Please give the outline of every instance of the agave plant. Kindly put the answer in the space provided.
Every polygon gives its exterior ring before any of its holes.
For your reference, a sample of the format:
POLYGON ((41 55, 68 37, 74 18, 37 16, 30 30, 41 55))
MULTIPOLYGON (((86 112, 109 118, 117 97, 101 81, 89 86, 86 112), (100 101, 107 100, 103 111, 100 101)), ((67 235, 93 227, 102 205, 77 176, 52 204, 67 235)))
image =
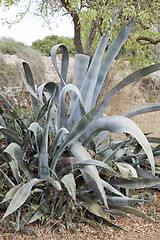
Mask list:
POLYGON ((18 67, 25 85, 31 97, 35 121, 26 123, 1 93, 0 98, 3 104, 0 117, 0 132, 4 135, 6 147, 1 153, 1 160, 0 173, 6 180, 8 191, 1 203, 9 203, 2 220, 11 215, 13 216, 15 229, 18 230, 25 225, 33 222, 41 218, 43 221, 49 217, 54 218, 58 216, 68 222, 74 218, 78 212, 80 217, 83 208, 100 218, 108 225, 117 229, 122 229, 109 221, 109 215, 114 213, 110 209, 114 208, 133 213, 151 221, 153 220, 130 206, 147 200, 143 198, 135 199, 125 195, 120 189, 126 189, 126 195, 129 189, 142 189, 148 187, 159 187, 160 179, 154 175, 159 173, 159 165, 154 160, 154 155, 159 156, 160 144, 152 151, 149 141, 160 143, 159 139, 147 138, 136 124, 129 117, 147 112, 160 110, 160 103, 145 106, 127 113, 122 116, 105 116, 106 109, 115 95, 125 86, 153 72, 160 70, 160 64, 155 64, 132 73, 109 91, 100 104, 96 104, 98 96, 107 73, 112 62, 133 29, 136 19, 131 19, 128 24, 121 29, 117 36, 108 47, 107 53, 105 52, 111 32, 121 7, 122 1, 110 24, 109 28, 104 34, 90 63, 89 57, 81 54, 75 55, 73 79, 72 84, 66 84, 69 56, 67 46, 60 44, 53 47, 51 53, 52 61, 60 80, 59 87, 54 81, 42 84, 36 91, 31 70, 27 62, 19 60, 18 67), (132 136, 118 143, 108 138, 112 132, 122 132, 132 136), (56 54, 59 47, 62 52, 61 70, 57 67, 56 54), (69 164, 62 167, 68 160, 69 164))

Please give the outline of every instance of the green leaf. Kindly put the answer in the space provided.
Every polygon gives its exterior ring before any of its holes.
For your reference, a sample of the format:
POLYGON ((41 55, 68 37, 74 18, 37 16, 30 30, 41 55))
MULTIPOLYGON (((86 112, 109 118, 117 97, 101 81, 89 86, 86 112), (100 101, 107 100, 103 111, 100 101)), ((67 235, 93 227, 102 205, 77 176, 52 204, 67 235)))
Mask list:
POLYGON ((39 153, 41 144, 42 142, 43 134, 43 130, 37 122, 35 122, 31 123, 31 124, 27 130, 29 133, 29 131, 33 132, 34 136, 35 136, 35 140, 37 149, 37 153, 39 153))
POLYGON ((87 208, 88 211, 97 216, 103 219, 107 225, 108 226, 114 228, 116 230, 124 230, 124 229, 118 226, 117 226, 109 221, 108 222, 107 216, 103 209, 102 208, 96 201, 85 196, 77 196, 78 200, 81 201, 81 205, 87 208))
POLYGON ((122 89, 126 86, 152 73, 160 70, 160 63, 159 63, 141 69, 129 75, 121 81, 114 87, 109 91, 102 102, 98 105, 99 107, 99 112, 97 114, 96 118, 97 118, 101 117, 106 110, 108 106, 116 94, 122 89))
MULTIPOLYGON (((108 30, 104 33, 101 39, 95 52, 88 70, 82 85, 81 89, 81 93, 84 100, 85 107, 85 111, 88 112, 91 110, 92 100, 92 99, 96 85, 98 75, 102 59, 108 42, 111 32, 111 30, 114 25, 117 18, 119 12, 124 2, 122 0, 117 9, 117 10, 109 24, 108 30)), ((77 122, 81 119, 84 114, 85 113, 81 112, 81 106, 79 101, 78 99, 76 100, 71 113, 71 117, 72 121, 71 124, 72 126, 72 122, 77 122)))
POLYGON ((1 169, 0 167, 0 172, 6 180, 6 184, 9 185, 10 188, 14 187, 15 185, 11 180, 1 169))
POLYGON ((130 205, 139 203, 140 202, 149 202, 147 201, 142 199, 138 199, 130 198, 123 196, 124 197, 115 196, 111 196, 107 195, 107 200, 109 207, 114 207, 119 206, 121 207, 130 205))
POLYGON ((3 135, 8 137, 8 138, 21 146, 23 146, 24 142, 23 140, 16 135, 16 133, 9 129, 5 127, 1 126, 0 127, 0 131, 3 135))
POLYGON ((58 103, 59 99, 59 88, 57 84, 53 82, 46 82, 48 83, 44 83, 40 85, 37 89, 40 100, 40 102, 44 104, 43 100, 43 96, 44 90, 45 89, 47 90, 51 98, 54 94, 55 98, 54 99, 55 103, 58 103))
POLYGON ((35 212, 35 214, 33 215, 29 221, 29 222, 26 223, 28 224, 33 223, 34 222, 40 219, 40 218, 46 213, 41 210, 37 210, 39 211, 35 212))
POLYGON ((80 101, 83 108, 84 110, 84 106, 83 99, 80 92, 78 88, 72 84, 66 84, 68 85, 64 86, 60 93, 59 100, 59 113, 58 118, 59 116, 58 123, 58 129, 62 128, 63 127, 67 128, 68 127, 67 122, 67 112, 65 100, 66 93, 69 91, 74 91, 77 95, 80 101))
POLYGON ((108 183, 102 179, 102 183, 104 188, 113 193, 122 197, 124 196, 122 193, 108 183))
MULTIPOLYGON (((102 199, 106 207, 107 205, 105 192, 103 187, 102 182, 96 167, 93 165, 90 166, 84 166, 84 167, 80 169, 83 175, 83 177, 89 187, 90 188, 96 193, 97 193, 100 198, 102 199)), ((77 163, 88 160, 92 160, 89 154, 86 149, 82 146, 82 144, 77 141, 75 141, 68 146, 73 155, 74 156, 77 163)))
POLYGON ((113 206, 119 209, 128 213, 130 213, 134 215, 150 222, 155 222, 155 221, 144 213, 143 213, 140 211, 130 206, 124 206, 122 207, 118 205, 117 206, 113 206))
MULTIPOLYGON (((89 63, 89 61, 90 57, 86 55, 82 54, 76 54, 74 60, 74 66, 73 79, 72 81, 73 85, 74 85, 80 90, 83 83, 83 81, 85 77, 89 63)), ((71 94, 71 99, 69 108, 70 112, 71 112, 77 97, 77 96, 73 91, 71 94)))
POLYGON ((116 161, 115 163, 121 173, 122 176, 126 178, 132 177, 136 177, 134 178, 138 177, 137 174, 137 173, 134 167, 131 165, 127 163, 119 162, 117 163, 116 161))
MULTIPOLYGON (((34 81, 31 70, 27 62, 22 59, 21 58, 18 62, 18 69, 21 75, 23 81, 26 87, 30 94, 33 108, 33 110, 35 117, 36 117, 39 111, 38 100, 39 100, 36 94, 34 81), (21 66, 23 66, 24 72, 22 71, 21 66)), ((39 122, 39 123, 42 127, 42 122, 40 121, 39 122)))
POLYGON ((23 161, 25 160, 20 160, 19 162, 18 160, 18 164, 21 169, 24 173, 26 177, 30 180, 33 179, 34 175, 32 171, 30 170, 28 165, 27 162, 23 161))
MULTIPOLYGON (((58 135, 59 136, 62 134, 63 138, 63 142, 61 142, 60 147, 56 154, 54 159, 52 154, 52 161, 50 167, 54 172, 55 168, 58 158, 62 153, 63 152, 65 147, 72 142, 77 140, 86 130, 88 126, 92 121, 94 116, 97 111, 97 109, 95 108, 92 110, 83 117, 77 124, 74 128, 70 128, 73 129, 69 132, 66 128, 62 128, 59 130, 58 135), (62 129, 62 133, 61 130, 61 129, 62 129)), ((56 141, 56 144, 59 139, 59 137, 57 137, 55 137, 56 141)), ((52 148, 53 150, 53 147, 52 148)))
POLYGON ((38 155, 39 155, 38 170, 39 177, 42 179, 48 179, 50 175, 49 173, 48 158, 48 136, 49 128, 51 117, 51 111, 54 99, 54 96, 51 97, 53 98, 51 98, 48 110, 47 117, 44 128, 43 132, 42 143, 41 141, 40 151, 38 155))
MULTIPOLYGON (((73 168, 74 169, 82 168, 88 165, 93 165, 97 167, 100 167, 116 175, 119 175, 120 176, 117 172, 112 169, 114 168, 112 168, 107 164, 103 162, 98 160, 94 160, 90 158, 89 160, 85 160, 84 155, 84 153, 80 152, 82 153, 81 158, 79 157, 76 155, 75 154, 75 158, 77 156, 77 161, 77 163, 75 163, 71 166, 65 167, 67 168, 62 169, 60 173, 58 173, 58 175, 62 175, 73 168)), ((77 145, 77 148, 78 149, 81 149, 79 148, 78 147, 77 145)))
POLYGON ((147 113, 156 111, 160 111, 160 103, 153 103, 155 104, 150 104, 144 105, 139 108, 134 109, 122 115, 127 117, 129 118, 132 117, 136 115, 147 113))
POLYGON ((3 200, 0 204, 5 202, 13 198, 13 197, 17 191, 22 185, 23 184, 19 184, 14 186, 13 186, 6 194, 3 200))
POLYGON ((42 181, 42 180, 35 178, 31 180, 19 188, 13 197, 2 219, 2 220, 12 213, 16 211, 18 208, 22 206, 25 201, 26 201, 30 194, 32 187, 38 183, 42 181))
POLYGON ((22 160, 22 151, 20 146, 16 143, 12 143, 8 145, 8 147, 3 151, 8 154, 12 157, 12 159, 17 161, 22 160))
MULTIPOLYGON (((62 145, 62 139, 64 140, 66 134, 68 134, 68 130, 66 128, 62 128, 58 130, 54 139, 53 143, 51 145, 50 157, 52 160, 50 167, 50 168, 54 170, 58 159, 58 156, 56 160, 56 158, 54 158, 54 155, 57 149, 57 145, 59 144, 62 145)), ((61 146, 61 150, 63 149, 61 146)))
POLYGON ((111 44, 110 44, 103 60, 100 67, 96 85, 95 87, 94 94, 92 100, 92 107, 95 105, 98 95, 101 89, 102 85, 110 67, 112 62, 117 55, 125 41, 126 41, 128 37, 132 31, 134 26, 136 22, 135 19, 131 19, 131 21, 120 30, 118 34, 114 39, 111 44))
MULTIPOLYGON (((10 110, 10 114, 16 119, 18 119, 23 127, 24 128, 26 128, 23 122, 20 117, 16 112, 10 103, 2 94, 1 92, 0 94, 0 99, 3 103, 5 107, 9 110, 10 110)), ((5 127, 4 123, 4 121, 2 125, 2 120, 0 124, 0 125, 4 127, 5 127)))
POLYGON ((114 179, 110 180, 110 184, 112 184, 112 185, 124 188, 135 189, 141 189, 145 188, 154 187, 156 185, 160 184, 160 179, 158 178, 153 178, 137 177, 139 178, 123 179, 114 179))
POLYGON ((64 184, 67 189, 69 194, 76 203, 76 185, 74 177, 72 173, 65 175, 61 180, 63 184, 64 184))
POLYGON ((49 179, 49 183, 55 188, 59 191, 62 191, 62 188, 60 183, 58 182, 60 181, 55 180, 50 177, 49 179))
POLYGON ((20 172, 18 166, 18 161, 14 160, 16 161, 10 161, 9 164, 12 170, 13 175, 17 182, 18 184, 19 180, 20 178, 21 180, 20 172))
POLYGON ((65 84, 67 77, 68 64, 69 60, 69 55, 68 48, 63 44, 59 44, 54 46, 53 46, 51 50, 51 56, 52 62, 58 75, 60 79, 60 90, 59 88, 60 92, 62 89, 65 85, 65 84), (59 72, 59 70, 56 59, 56 56, 58 48, 60 48, 62 52, 62 57, 61 68, 61 72, 59 72))
MULTIPOLYGON (((37 90, 38 90, 38 94, 41 102, 42 103, 42 107, 40 111, 42 110, 42 114, 44 114, 46 110, 48 111, 48 109, 43 105, 47 105, 48 108, 48 104, 44 102, 44 96, 45 94, 46 102, 47 100, 49 104, 49 102, 51 97, 54 96, 54 100, 53 105, 51 109, 52 122, 51 120, 50 123, 50 128, 52 132, 55 132, 56 129, 56 132, 58 128, 57 123, 58 106, 57 108, 58 104, 59 106, 59 88, 57 84, 53 82, 48 82, 40 85, 37 90), (44 89, 48 90, 46 91, 48 92, 44 92, 44 89), (54 125, 53 123, 54 120, 54 125)), ((45 116, 46 118, 46 115, 45 116)))
POLYGON ((26 225, 33 215, 33 213, 34 212, 30 211, 28 212, 23 216, 22 216, 20 224, 21 227, 24 227, 26 225))
POLYGON ((91 123, 83 136, 83 141, 82 139, 83 144, 85 144, 91 140, 96 134, 104 130, 106 130, 110 132, 124 132, 129 134, 136 138, 136 139, 142 147, 148 157, 152 169, 152 173, 155 174, 155 164, 153 155, 152 150, 147 140, 147 139, 139 127, 131 120, 125 117, 121 116, 108 116, 96 120, 91 123))

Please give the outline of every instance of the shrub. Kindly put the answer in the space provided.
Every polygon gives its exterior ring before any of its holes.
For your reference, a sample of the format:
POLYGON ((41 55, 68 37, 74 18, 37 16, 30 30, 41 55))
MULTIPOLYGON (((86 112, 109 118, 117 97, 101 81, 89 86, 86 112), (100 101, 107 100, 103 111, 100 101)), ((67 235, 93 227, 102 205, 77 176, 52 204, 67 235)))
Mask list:
POLYGON ((1 53, 10 55, 17 54, 15 53, 22 51, 20 50, 26 46, 22 43, 14 41, 12 38, 2 38, 0 41, 0 51, 1 53))
MULTIPOLYGON (((18 230, 25 225, 40 219, 44 222, 49 218, 53 219, 58 217, 57 223, 59 227, 63 221, 73 229, 72 221, 80 220, 82 216, 89 217, 88 212, 96 216, 96 220, 102 219, 107 225, 116 229, 122 229, 110 221, 110 217, 121 212, 129 212, 153 222, 151 218, 140 212, 131 205, 147 201, 145 194, 136 199, 132 197, 132 190, 156 186, 159 187, 160 179, 154 176, 159 172, 159 166, 155 163, 153 154, 159 154, 160 144, 152 151, 148 141, 155 141, 160 143, 159 139, 147 139, 140 129, 129 117, 139 114, 160 109, 160 104, 155 104, 143 106, 139 109, 135 109, 121 116, 103 116, 107 107, 115 95, 125 86, 151 73, 160 69, 160 64, 153 65, 130 74, 107 93, 102 102, 96 105, 96 101, 100 90, 111 63, 134 27, 135 22, 133 18, 127 25, 123 27, 111 44, 104 56, 110 33, 110 29, 105 33, 100 42, 90 64, 88 55, 75 55, 73 84, 66 84, 69 54, 65 44, 58 44, 52 48, 51 57, 55 68, 60 79, 60 86, 52 82, 42 84, 38 89, 37 96, 30 67, 24 60, 19 61, 19 69, 24 83, 30 93, 35 118, 35 122, 24 122, 4 96, 0 95, 3 104, 0 117, 0 131, 5 137, 7 147, 1 153, 3 162, 0 168, 1 173, 5 179, 9 190, 4 197, 3 202, 10 202, 2 220, 12 214, 15 229, 18 230), (122 132, 126 133, 126 138, 118 142, 110 136, 112 132, 122 132), (62 60, 61 71, 57 68, 56 55, 59 47, 62 51, 62 60), (4 105, 10 112, 10 116, 6 115, 4 105), (67 161, 71 163, 65 167, 61 165, 67 161), (67 93, 70 101, 65 103, 67 93), (39 102, 42 107, 39 109, 39 102)), ((116 13, 109 27, 112 28, 116 19, 116 13)))
MULTIPOLYGON (((2 54, 15 55, 19 58, 25 59, 26 61, 30 62, 30 65, 33 71, 33 74, 35 79, 35 83, 38 85, 43 82, 44 78, 45 71, 45 67, 41 59, 41 55, 38 51, 24 45, 24 44, 14 41, 13 39, 3 38, 0 42, 0 51, 2 54)), ((19 86, 20 83, 19 78, 19 73, 18 73, 16 65, 10 64, 5 63, 3 59, 3 55, 0 56, 1 60, 1 66, 2 64, 0 76, 1 84, 5 86, 19 86)))
POLYGON ((8 64, 4 61, 3 57, 0 53, 0 80, 1 86, 8 86, 12 83, 16 81, 16 83, 18 78, 19 80, 19 72, 17 71, 17 67, 16 65, 8 64))
MULTIPOLYGON (((53 36, 48 36, 46 37, 42 40, 38 40, 34 42, 33 41, 32 47, 35 49, 39 50, 42 54, 46 56, 50 56, 51 54, 51 50, 53 45, 61 44, 62 43, 66 45, 69 49, 69 53, 73 55, 76 53, 74 45, 73 40, 67 37, 59 37, 55 35, 51 35, 53 36)), ((57 52, 60 53, 60 51, 57 52)))

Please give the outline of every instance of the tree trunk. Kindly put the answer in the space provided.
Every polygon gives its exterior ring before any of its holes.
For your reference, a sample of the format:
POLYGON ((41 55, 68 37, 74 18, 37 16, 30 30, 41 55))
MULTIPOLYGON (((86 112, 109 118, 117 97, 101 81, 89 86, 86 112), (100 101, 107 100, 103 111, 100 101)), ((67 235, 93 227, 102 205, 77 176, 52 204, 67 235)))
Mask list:
POLYGON ((82 54, 84 53, 81 40, 81 27, 79 19, 79 16, 77 12, 71 9, 71 7, 69 1, 63 0, 61 0, 61 3, 62 5, 71 16, 73 20, 74 24, 74 42, 75 48, 77 52, 77 53, 82 54))

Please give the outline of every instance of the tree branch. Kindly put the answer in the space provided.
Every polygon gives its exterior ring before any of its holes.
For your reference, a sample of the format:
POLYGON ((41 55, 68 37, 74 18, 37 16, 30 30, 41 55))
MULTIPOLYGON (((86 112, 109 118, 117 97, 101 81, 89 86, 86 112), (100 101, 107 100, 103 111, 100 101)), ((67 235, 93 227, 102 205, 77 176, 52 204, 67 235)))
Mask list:
POLYGON ((145 25, 144 24, 141 19, 138 19, 138 22, 144 30, 146 30, 150 28, 145 25))
POLYGON ((151 38, 141 36, 137 38, 136 41, 140 43, 142 45, 154 44, 155 45, 159 43, 160 43, 160 39, 156 40, 155 40, 151 38))

